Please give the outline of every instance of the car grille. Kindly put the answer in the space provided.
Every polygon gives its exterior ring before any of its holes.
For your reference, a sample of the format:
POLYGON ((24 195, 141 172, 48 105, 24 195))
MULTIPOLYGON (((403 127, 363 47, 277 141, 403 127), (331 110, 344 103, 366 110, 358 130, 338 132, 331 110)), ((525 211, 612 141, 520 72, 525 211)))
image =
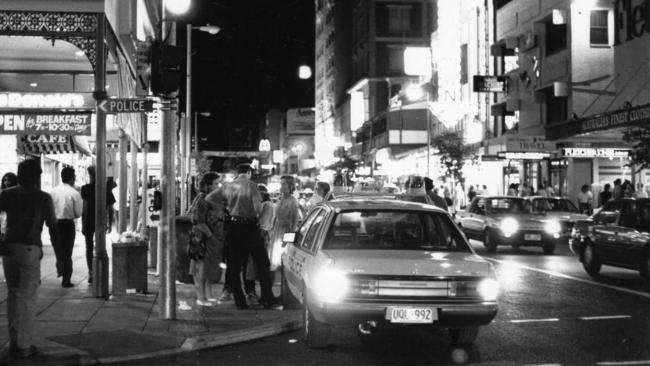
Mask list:
POLYGON ((478 285, 482 277, 436 277, 414 276, 357 276, 351 276, 351 290, 348 297, 369 300, 395 300, 419 301, 449 299, 476 299, 480 297, 477 290, 478 285))

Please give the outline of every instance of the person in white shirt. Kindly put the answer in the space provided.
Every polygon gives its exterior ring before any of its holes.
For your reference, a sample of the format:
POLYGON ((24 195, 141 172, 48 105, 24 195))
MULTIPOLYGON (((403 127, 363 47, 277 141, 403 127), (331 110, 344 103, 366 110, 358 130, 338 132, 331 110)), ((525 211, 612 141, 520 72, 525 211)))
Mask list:
POLYGON ((312 196, 307 203, 307 211, 308 211, 319 203, 323 201, 328 194, 330 190, 330 185, 326 182, 318 182, 316 185, 316 190, 312 196))
POLYGON ((578 198, 579 209, 581 213, 591 215, 592 211, 593 203, 593 195, 590 188, 589 184, 584 184, 581 188, 581 192, 579 193, 578 198))
POLYGON ((54 188, 51 193, 57 222, 50 232, 52 243, 56 258, 56 265, 58 277, 62 277, 62 287, 67 288, 75 286, 71 282, 71 276, 73 271, 72 256, 76 232, 74 220, 82 216, 83 202, 80 193, 74 188, 74 184, 76 177, 74 168, 70 167, 64 167, 61 172, 61 176, 62 184, 54 188))

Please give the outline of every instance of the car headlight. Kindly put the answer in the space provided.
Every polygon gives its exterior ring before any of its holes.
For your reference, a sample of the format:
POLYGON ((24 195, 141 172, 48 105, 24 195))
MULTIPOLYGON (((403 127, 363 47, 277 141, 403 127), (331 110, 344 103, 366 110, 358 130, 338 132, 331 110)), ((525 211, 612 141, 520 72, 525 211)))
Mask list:
POLYGON ((507 217, 502 220, 500 224, 500 227, 505 236, 507 237, 511 236, 518 231, 519 227, 518 221, 513 218, 509 217, 507 217))
POLYGON ((559 222, 555 220, 550 220, 545 223, 545 231, 550 234, 559 234, 562 230, 562 228, 559 222))
POLYGON ((314 290, 317 297, 326 302, 337 302, 341 300, 349 290, 349 281, 345 274, 339 270, 331 269, 324 269, 316 275, 314 283, 314 290))
POLYGON ((497 281, 494 279, 488 278, 482 280, 479 284, 477 289, 480 296, 486 301, 493 301, 497 299, 499 290, 499 286, 497 281))

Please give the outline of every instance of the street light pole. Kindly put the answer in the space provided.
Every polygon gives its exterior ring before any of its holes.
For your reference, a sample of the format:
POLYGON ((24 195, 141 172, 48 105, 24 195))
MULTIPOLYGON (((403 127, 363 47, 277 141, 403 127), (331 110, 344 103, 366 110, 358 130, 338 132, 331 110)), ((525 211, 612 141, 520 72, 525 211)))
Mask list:
POLYGON ((430 117, 431 112, 430 108, 431 100, 431 91, 427 89, 426 93, 427 97, 426 111, 427 121, 427 147, 426 152, 427 156, 426 163, 427 164, 426 171, 426 176, 431 179, 430 172, 430 163, 431 131, 431 115, 430 117))

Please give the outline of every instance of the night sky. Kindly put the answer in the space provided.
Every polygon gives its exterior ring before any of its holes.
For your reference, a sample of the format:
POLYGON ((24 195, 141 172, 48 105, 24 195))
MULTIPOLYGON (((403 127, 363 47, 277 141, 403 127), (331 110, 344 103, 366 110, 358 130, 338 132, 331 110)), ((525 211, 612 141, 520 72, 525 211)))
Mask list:
MULTIPOLYGON (((210 24, 221 27, 221 31, 215 36, 194 29, 192 37, 193 48, 193 107, 195 111, 210 111, 211 117, 200 117, 199 135, 209 134, 208 140, 201 143, 201 150, 240 150, 257 149, 257 125, 265 119, 265 115, 269 108, 309 107, 314 105, 314 79, 302 80, 298 79, 298 68, 302 63, 314 67, 314 0, 252 0, 246 1, 224 0, 193 0, 193 8, 188 14, 178 20, 178 33, 177 44, 184 45, 186 41, 185 28, 188 22, 196 26, 210 24), (245 146, 250 143, 255 146, 245 146)), ((181 106, 184 105, 184 92, 185 86, 184 81, 181 90, 181 106)))

